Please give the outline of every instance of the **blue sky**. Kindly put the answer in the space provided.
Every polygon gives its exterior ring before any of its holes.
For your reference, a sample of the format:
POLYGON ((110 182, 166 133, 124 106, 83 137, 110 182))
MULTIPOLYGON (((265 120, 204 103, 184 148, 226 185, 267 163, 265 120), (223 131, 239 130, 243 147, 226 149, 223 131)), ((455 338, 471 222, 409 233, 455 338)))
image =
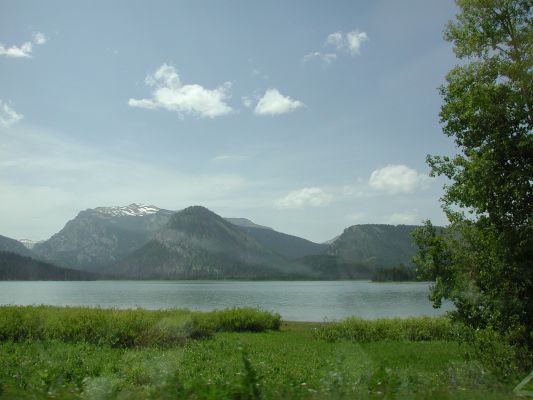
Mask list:
POLYGON ((453 0, 365 1, 173 1, 129 2, 1 1, 0 9, 0 234, 16 238, 45 239, 60 229, 82 209, 139 202, 176 210, 199 203, 226 217, 250 217, 254 222, 316 241, 325 241, 339 234, 345 227, 359 223, 419 223, 428 217, 438 224, 446 223, 438 202, 444 181, 427 177, 426 154, 450 154, 455 151, 452 141, 441 133, 438 116, 441 100, 437 90, 447 72, 456 62, 451 45, 442 39, 443 26, 457 12, 453 0))

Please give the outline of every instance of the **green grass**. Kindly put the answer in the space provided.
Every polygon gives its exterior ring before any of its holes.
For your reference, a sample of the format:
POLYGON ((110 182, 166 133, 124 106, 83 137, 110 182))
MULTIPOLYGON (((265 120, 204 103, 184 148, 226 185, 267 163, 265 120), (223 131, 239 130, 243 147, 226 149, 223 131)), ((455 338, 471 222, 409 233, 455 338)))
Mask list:
MULTIPOLYGON (((0 342, 0 399, 32 398, 87 399, 356 399, 406 398, 410 399, 512 399, 511 390, 523 376, 517 376, 507 382, 502 382, 497 374, 475 357, 476 353, 470 345, 450 339, 410 340, 406 336, 373 340, 342 339, 323 340, 319 332, 332 328, 331 324, 301 323, 283 323, 280 327, 278 316, 267 314, 270 318, 255 310, 236 310, 211 313, 193 313, 186 311, 155 312, 138 310, 120 312, 117 318, 114 311, 104 310, 86 311, 130 321, 129 313, 154 321, 170 318, 203 318, 209 321, 213 333, 196 340, 184 340, 173 346, 154 344, 150 345, 118 346, 112 341, 95 342, 82 335, 62 337, 44 336, 40 338, 32 337, 4 338, 0 342), (250 323, 254 317, 264 323, 250 323), (244 316, 252 316, 250 320, 243 321, 244 316)), ((43 311, 42 324, 52 315, 61 320, 61 313, 83 315, 84 309, 60 309, 44 307, 32 309, 43 311)), ((5 320, 3 315, 8 308, 0 308, 0 319, 5 320)), ((422 318, 420 326, 433 323, 422 318)))
POLYGON ((358 318, 349 318, 339 322, 324 324, 316 331, 316 337, 328 341, 348 340, 360 342, 372 342, 386 340, 400 341, 404 340, 415 341, 452 340, 459 340, 464 334, 465 329, 458 324, 454 324, 446 317, 438 317, 434 318, 426 317, 416 317, 418 318, 365 320, 358 318))
POLYGON ((46 306, 32 307, 6 306, 0 308, 0 341, 12 340, 17 341, 30 339, 35 340, 51 339, 67 342, 86 342, 99 345, 108 345, 114 347, 159 346, 174 346, 187 340, 208 337, 217 332, 237 332, 248 331, 259 332, 271 329, 279 329, 282 320, 279 315, 248 308, 222 310, 203 313, 186 310, 173 310, 151 311, 139 309, 127 310, 69 307, 65 308, 46 306))

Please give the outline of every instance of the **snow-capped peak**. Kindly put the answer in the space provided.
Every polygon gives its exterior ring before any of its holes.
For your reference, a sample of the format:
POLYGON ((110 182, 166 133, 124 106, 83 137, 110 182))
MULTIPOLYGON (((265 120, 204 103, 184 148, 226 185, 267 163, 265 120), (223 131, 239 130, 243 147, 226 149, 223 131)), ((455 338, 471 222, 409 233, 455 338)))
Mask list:
POLYGON ((96 211, 103 214, 114 216, 143 216, 156 213, 162 209, 152 205, 148 205, 133 203, 127 206, 107 207, 100 207, 93 209, 96 211))

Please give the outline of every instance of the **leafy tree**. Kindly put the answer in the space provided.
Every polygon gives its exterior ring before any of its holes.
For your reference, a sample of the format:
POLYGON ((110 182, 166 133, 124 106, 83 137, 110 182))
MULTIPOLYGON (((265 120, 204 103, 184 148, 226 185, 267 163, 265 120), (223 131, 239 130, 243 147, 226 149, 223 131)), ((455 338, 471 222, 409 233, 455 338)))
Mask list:
POLYGON ((448 73, 445 85, 440 88, 443 101, 440 115, 444 133, 454 139, 458 150, 456 156, 427 156, 433 176, 440 175, 450 178, 441 202, 451 224, 444 232, 438 232, 429 222, 414 235, 420 250, 414 260, 423 278, 436 280, 431 295, 436 307, 445 299, 451 300, 456 306, 455 317, 475 327, 490 327, 521 343, 533 346, 533 97, 533 29, 532 16, 533 0, 456 0, 459 10, 456 20, 449 23, 445 30, 445 39, 453 43, 456 56, 464 61, 448 73))

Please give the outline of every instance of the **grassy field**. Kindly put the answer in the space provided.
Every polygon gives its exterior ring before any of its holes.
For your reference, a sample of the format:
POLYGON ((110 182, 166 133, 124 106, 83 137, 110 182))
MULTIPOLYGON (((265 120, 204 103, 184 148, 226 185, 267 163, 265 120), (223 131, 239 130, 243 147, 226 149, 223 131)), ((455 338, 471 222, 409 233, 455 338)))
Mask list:
POLYGON ((370 399, 393 398, 420 399, 512 399, 512 389, 525 374, 514 369, 504 375, 490 359, 482 357, 474 344, 468 344, 460 339, 460 330, 444 318, 377 321, 348 320, 337 323, 281 323, 279 316, 250 309, 237 309, 206 313, 194 313, 182 310, 168 311, 133 310, 129 311, 42 307, 0 307, 0 398, 113 399, 282 399, 370 399))

